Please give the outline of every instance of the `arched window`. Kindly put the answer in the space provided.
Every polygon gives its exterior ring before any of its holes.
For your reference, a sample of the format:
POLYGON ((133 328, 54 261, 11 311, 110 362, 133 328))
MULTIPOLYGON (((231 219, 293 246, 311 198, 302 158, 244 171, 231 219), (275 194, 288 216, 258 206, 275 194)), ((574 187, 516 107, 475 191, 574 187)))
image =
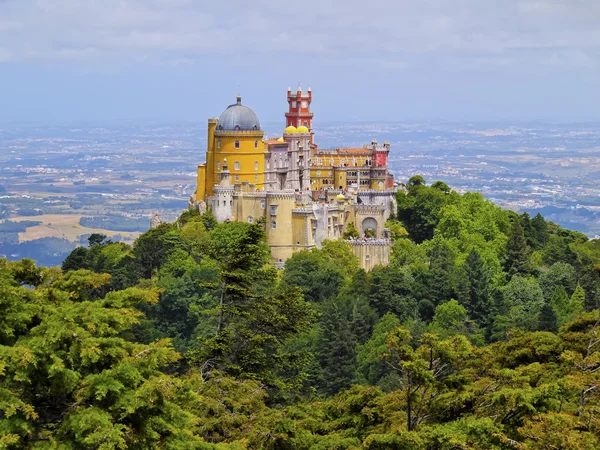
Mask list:
POLYGON ((220 161, 217 161, 217 170, 221 170, 221 165, 220 161))
POLYGON ((234 164, 234 170, 240 170, 240 165, 239 161, 235 161, 234 164))
POLYGON ((252 216, 248 216, 248 223, 252 224, 253 222, 253 218, 252 216))
POLYGON ((257 149, 258 147, 258 140, 255 140, 254 143, 254 148, 257 149))
POLYGON ((217 148, 220 149, 221 147, 221 142, 219 139, 217 142, 217 148))
POLYGON ((258 161, 255 161, 254 165, 254 169, 255 171, 259 170, 259 165, 258 161))
POLYGON ((276 225, 276 221, 272 221, 271 223, 271 227, 272 229, 276 229, 277 223, 276 225))
POLYGON ((241 148, 240 147, 240 141, 238 140, 237 139, 234 143, 234 147, 237 149, 241 148))

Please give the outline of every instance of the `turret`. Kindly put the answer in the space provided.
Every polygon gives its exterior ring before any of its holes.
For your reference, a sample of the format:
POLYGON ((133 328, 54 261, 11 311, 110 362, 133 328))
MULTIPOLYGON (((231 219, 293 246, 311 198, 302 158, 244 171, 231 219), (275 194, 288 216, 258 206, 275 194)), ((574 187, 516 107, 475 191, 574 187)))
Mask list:
POLYGON ((312 145, 314 140, 313 136, 312 125, 313 113, 310 112, 310 106, 312 99, 312 92, 310 87, 305 95, 302 90, 302 89, 299 85, 294 95, 289 87, 287 93, 287 99, 289 108, 287 113, 285 114, 286 120, 286 127, 292 126, 297 127, 305 126, 309 130, 310 136, 310 144, 312 145))

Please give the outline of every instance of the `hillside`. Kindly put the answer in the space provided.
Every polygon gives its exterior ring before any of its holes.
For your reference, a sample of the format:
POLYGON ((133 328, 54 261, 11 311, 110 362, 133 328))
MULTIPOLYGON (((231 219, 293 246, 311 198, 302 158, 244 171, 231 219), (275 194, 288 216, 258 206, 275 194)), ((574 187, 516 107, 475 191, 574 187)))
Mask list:
POLYGON ((92 233, 88 246, 74 249, 61 269, 36 267, 32 261, 0 262, 0 448, 263 449, 588 449, 600 448, 600 241, 555 225, 538 214, 534 217, 501 209, 477 193, 457 194, 441 181, 428 185, 422 177, 414 176, 398 194, 398 212, 388 223, 393 239, 392 263, 365 273, 344 241, 327 241, 323 249, 295 253, 281 272, 272 266, 262 223, 217 223, 213 215, 185 211, 174 224, 165 223, 140 235, 132 246, 92 233))

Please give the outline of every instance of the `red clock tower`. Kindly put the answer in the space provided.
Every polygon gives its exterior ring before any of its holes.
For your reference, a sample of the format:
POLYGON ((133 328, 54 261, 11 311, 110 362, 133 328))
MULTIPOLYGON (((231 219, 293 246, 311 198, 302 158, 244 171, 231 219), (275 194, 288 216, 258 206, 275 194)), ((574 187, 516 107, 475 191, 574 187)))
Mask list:
POLYGON ((308 128, 310 132, 310 141, 313 145, 313 136, 312 123, 313 113, 310 112, 310 106, 312 99, 312 93, 309 87, 307 94, 303 95, 301 87, 298 87, 297 92, 293 94, 290 87, 288 88, 287 95, 287 99, 289 106, 289 111, 285 114, 286 120, 286 127, 291 126, 297 127, 304 126, 308 128))

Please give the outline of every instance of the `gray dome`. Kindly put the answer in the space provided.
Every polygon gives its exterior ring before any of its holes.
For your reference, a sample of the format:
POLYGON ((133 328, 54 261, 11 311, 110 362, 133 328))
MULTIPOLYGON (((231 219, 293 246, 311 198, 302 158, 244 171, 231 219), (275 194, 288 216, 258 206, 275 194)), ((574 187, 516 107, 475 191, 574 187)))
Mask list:
POLYGON ((241 97, 238 95, 236 104, 231 105, 223 112, 219 118, 217 128, 218 131, 249 131, 260 130, 260 123, 258 117, 254 111, 247 107, 241 104, 241 97))

